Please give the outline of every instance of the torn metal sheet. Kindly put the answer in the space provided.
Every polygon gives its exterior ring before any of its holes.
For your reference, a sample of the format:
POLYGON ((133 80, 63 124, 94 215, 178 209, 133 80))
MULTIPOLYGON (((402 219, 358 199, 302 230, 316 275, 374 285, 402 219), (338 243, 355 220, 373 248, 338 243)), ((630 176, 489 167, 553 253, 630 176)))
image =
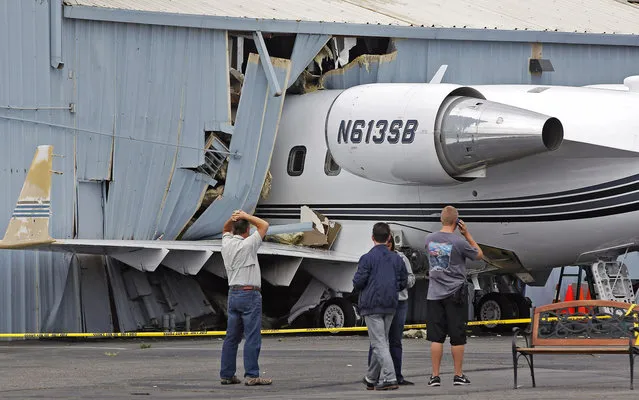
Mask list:
POLYGON ((329 288, 317 279, 312 279, 296 303, 292 307, 288 319, 288 324, 290 324, 298 317, 307 311, 317 306, 320 302, 325 292, 329 290, 329 288))
POLYGON ((104 257, 99 256, 81 255, 77 255, 74 259, 79 266, 81 291, 82 323, 82 332, 113 332, 113 317, 111 311, 109 290, 107 281, 104 257))
POLYGON ((111 258, 107 258, 107 269, 112 289, 119 331, 126 332, 147 329, 164 329, 164 319, 173 320, 177 330, 184 330, 187 317, 191 319, 191 328, 195 330, 212 328, 211 319, 216 315, 214 310, 196 280, 192 278, 162 267, 153 272, 144 273, 131 268, 111 258))
POLYGON ((353 289, 352 280, 357 269, 357 263, 334 262, 321 260, 305 259, 301 268, 315 278, 323 283, 331 289, 338 292, 350 293, 353 289))
POLYGON ((162 260, 162 264, 174 270, 175 271, 185 275, 196 275, 202 268, 213 253, 211 250, 191 251, 173 250, 162 260))
POLYGON ((157 229, 152 238, 157 238, 161 237, 164 240, 172 240, 176 239, 196 212, 202 201, 209 183, 200 173, 186 169, 178 168, 174 174, 157 229))
POLYGON ((221 278, 227 279, 226 268, 225 270, 223 259, 220 253, 214 253, 209 259, 204 266, 203 269, 221 278))
POLYGON ((301 33, 296 35, 295 41, 290 59, 292 63, 288 87, 292 86, 300 75, 317 54, 321 50, 331 37, 330 35, 323 35, 305 34, 301 33))
POLYGON ((141 271, 154 271, 160 264, 169 252, 167 249, 160 248, 158 249, 138 249, 128 252, 114 253, 110 253, 109 256, 130 266, 141 271))
MULTIPOLYGON (((221 232, 224 223, 235 209, 240 208, 251 213, 257 204, 269 168, 278 128, 283 103, 285 95, 274 97, 269 95, 270 90, 265 70, 258 55, 252 53, 248 59, 245 79, 237 115, 237 121, 231 143, 230 152, 241 156, 230 158, 223 198, 214 201, 188 229, 183 237, 187 240, 195 240, 210 237, 221 232), (249 181, 246 177, 253 177, 249 181)), ((287 87, 291 64, 289 60, 272 58, 272 62, 278 81, 283 83, 282 87, 287 87)))
POLYGON ((260 256, 259 260, 262 278, 268 282, 275 286, 289 286, 297 271, 303 259, 303 258, 267 256, 260 256))
MULTIPOLYGON (((108 43, 103 52, 80 52, 82 58, 92 55, 91 62, 82 72, 91 80, 111 83, 102 93, 101 102, 95 102, 94 94, 85 104, 103 104, 113 108, 108 132, 113 132, 113 176, 109 184, 105 212, 105 237, 111 239, 154 239, 162 234, 175 236, 195 212, 195 206, 202 194, 204 182, 196 182, 194 177, 179 168, 195 168, 204 163, 205 126, 209 121, 230 122, 230 107, 228 95, 229 81, 227 57, 219 56, 227 51, 227 35, 225 31, 193 29, 177 30, 145 25, 105 24, 98 29, 92 21, 76 21, 75 26, 80 48, 95 48, 96 41, 108 43), (103 63, 110 67, 105 73, 98 70, 103 63), (171 225, 169 229, 159 223, 171 225)), ((82 149, 83 162, 90 162, 91 152, 82 149)), ((101 114, 87 105, 87 115, 101 114)), ((77 113, 85 115, 81 110, 79 104, 77 113)))
POLYGON ((396 66, 397 51, 393 51, 392 53, 380 55, 375 55, 365 54, 358 57, 342 68, 329 71, 322 76, 320 80, 321 86, 327 89, 343 89, 358 85, 370 83, 395 82, 396 74, 395 70, 396 66))

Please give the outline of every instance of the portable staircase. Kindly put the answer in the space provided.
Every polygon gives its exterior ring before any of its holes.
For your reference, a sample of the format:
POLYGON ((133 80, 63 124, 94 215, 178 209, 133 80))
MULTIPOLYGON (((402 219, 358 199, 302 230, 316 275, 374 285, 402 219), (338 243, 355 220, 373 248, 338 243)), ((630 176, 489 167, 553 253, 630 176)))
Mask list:
MULTIPOLYGON (((570 276, 574 276, 578 278, 576 289, 575 299, 584 298, 580 296, 582 275, 585 270, 586 276, 586 280, 592 297, 601 300, 607 300, 630 303, 635 303, 639 294, 634 292, 627 265, 622 261, 617 260, 611 261, 598 260, 589 266, 580 266, 578 274, 569 274, 565 273, 565 267, 562 266, 556 292, 554 302, 559 302, 561 284, 564 277, 570 276)), ((604 309, 603 312, 611 312, 611 310, 604 309)))

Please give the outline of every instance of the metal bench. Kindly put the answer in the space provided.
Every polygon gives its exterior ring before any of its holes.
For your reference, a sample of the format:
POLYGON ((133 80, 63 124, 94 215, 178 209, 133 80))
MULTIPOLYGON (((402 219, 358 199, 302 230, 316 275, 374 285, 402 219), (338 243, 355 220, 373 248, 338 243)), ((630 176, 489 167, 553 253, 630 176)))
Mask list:
POLYGON ((520 328, 513 328, 512 348, 514 375, 514 389, 517 389, 517 371, 519 357, 523 356, 530 367, 532 386, 536 387, 534 372, 533 355, 538 354, 628 354, 630 365, 630 389, 633 390, 634 359, 639 353, 639 339, 634 338, 639 331, 639 305, 620 302, 598 300, 582 300, 556 303, 539 307, 533 309, 532 324, 530 339, 525 335, 526 347, 517 346, 517 338, 520 333, 520 328))

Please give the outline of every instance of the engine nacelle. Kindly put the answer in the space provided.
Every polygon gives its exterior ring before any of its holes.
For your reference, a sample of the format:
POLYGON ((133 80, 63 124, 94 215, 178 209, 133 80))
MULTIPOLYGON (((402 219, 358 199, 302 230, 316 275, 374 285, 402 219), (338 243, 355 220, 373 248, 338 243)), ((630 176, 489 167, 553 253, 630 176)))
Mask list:
POLYGON ((485 100, 484 96, 475 89, 451 84, 367 84, 346 89, 335 99, 328 112, 326 122, 326 139, 328 148, 337 164, 351 173, 370 180, 394 184, 448 185, 473 179, 474 173, 489 166, 556 149, 560 146, 563 140, 563 127, 558 119, 523 109, 485 100))

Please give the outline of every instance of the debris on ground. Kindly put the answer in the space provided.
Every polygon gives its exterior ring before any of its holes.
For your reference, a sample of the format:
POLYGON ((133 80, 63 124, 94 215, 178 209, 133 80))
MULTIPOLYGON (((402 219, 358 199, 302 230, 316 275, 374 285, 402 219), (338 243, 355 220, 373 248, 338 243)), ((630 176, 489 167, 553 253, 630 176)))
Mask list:
POLYGON ((425 340, 427 331, 424 329, 413 329, 409 330, 403 332, 403 338, 411 339, 424 338, 425 340))

